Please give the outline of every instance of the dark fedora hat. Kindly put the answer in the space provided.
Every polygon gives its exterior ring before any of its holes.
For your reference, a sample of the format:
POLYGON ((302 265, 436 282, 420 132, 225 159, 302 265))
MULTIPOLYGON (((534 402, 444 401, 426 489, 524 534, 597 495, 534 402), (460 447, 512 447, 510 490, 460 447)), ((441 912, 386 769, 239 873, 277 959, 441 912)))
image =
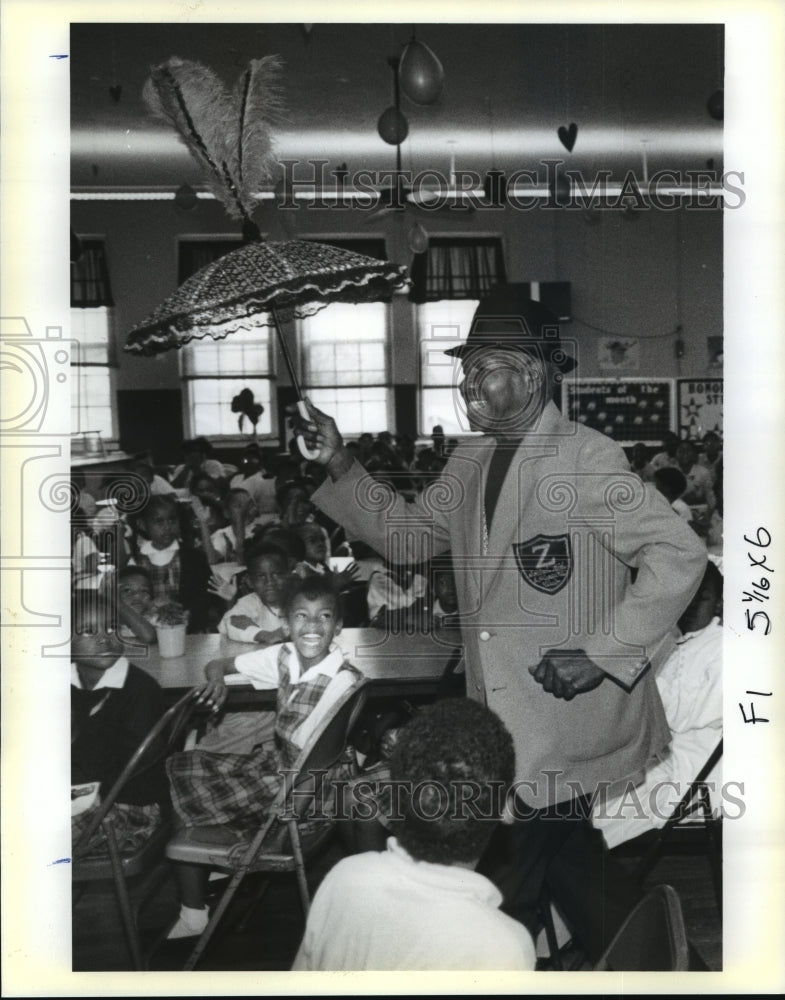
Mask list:
POLYGON ((560 337, 558 319, 541 303, 529 298, 529 285, 512 283, 494 286, 479 304, 475 312, 468 337, 465 343, 444 352, 449 355, 463 359, 477 351, 500 348, 520 350, 537 358, 548 360, 562 372, 571 371, 578 363, 564 351, 560 337))

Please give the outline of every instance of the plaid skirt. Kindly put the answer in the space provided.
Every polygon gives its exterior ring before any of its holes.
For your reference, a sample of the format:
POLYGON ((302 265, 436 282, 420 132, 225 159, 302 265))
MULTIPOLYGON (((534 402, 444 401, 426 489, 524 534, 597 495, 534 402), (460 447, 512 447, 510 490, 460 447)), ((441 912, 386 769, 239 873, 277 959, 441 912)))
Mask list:
MULTIPOLYGON (((108 812, 107 819, 112 824, 119 850, 123 853, 135 851, 145 843, 161 823, 161 810, 158 803, 139 805, 117 802, 108 812)), ((76 845, 92 820, 98 807, 97 804, 71 820, 72 845, 76 845)), ((92 855, 108 855, 108 845, 106 835, 102 825, 92 836, 85 852, 80 851, 80 858, 85 853, 92 855)))
MULTIPOLYGON (((284 781, 283 764, 280 753, 268 743, 247 755, 213 753, 197 749, 173 754, 166 762, 173 808, 182 825, 189 827, 217 825, 227 826, 246 834, 266 819, 284 781)), ((328 799, 332 780, 346 778, 355 773, 354 761, 348 756, 328 771, 323 791, 328 799)), ((323 809, 329 816, 330 804, 321 803, 319 813, 323 809)))

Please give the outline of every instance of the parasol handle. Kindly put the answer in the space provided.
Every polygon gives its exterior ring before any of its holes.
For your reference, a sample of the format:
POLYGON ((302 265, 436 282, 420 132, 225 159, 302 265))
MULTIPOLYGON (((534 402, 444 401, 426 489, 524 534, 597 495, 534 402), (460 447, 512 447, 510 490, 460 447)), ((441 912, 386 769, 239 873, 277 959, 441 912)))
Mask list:
MULTIPOLYGON (((296 440, 299 451, 306 460, 313 461, 317 459, 320 453, 319 449, 312 450, 308 448, 302 434, 297 434, 296 440)), ((298 399, 297 405, 298 411, 303 419, 310 420, 310 415, 306 404, 304 400, 298 399)))
MULTIPOLYGON (((276 309, 272 307, 271 312, 281 351, 289 374, 290 380, 297 396, 298 411, 303 419, 310 420, 310 415, 303 399, 290 354, 287 347, 276 309)), ((307 461, 313 461, 317 459, 320 453, 318 449, 312 450, 308 448, 302 434, 297 434, 296 443, 301 454, 307 461)))

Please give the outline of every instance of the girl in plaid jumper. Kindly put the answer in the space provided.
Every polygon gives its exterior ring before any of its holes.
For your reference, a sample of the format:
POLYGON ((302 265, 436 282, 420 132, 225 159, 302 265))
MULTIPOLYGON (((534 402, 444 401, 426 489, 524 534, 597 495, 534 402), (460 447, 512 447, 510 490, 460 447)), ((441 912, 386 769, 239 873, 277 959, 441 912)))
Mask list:
MULTIPOLYGON (((243 673, 256 688, 278 688, 275 739, 257 746, 251 754, 218 754, 198 749, 173 755, 167 763, 173 806, 183 827, 227 825, 240 835, 262 822, 282 785, 282 771, 291 768, 312 732, 341 694, 360 680, 361 674, 344 660, 343 653, 332 641, 341 630, 337 595, 330 581, 319 577, 296 579, 283 604, 291 638, 287 643, 255 650, 232 658, 211 661, 205 669, 206 679, 197 699, 218 712, 226 699, 225 674, 243 673)), ((205 900, 207 870, 199 865, 177 864, 177 872, 182 902, 180 917, 168 936, 172 938, 199 934, 209 921, 205 900)))
POLYGON ((181 603, 189 612, 188 632, 197 632, 206 630, 211 599, 208 590, 210 569, 204 552, 183 544, 180 539, 180 519, 176 501, 169 495, 152 496, 137 519, 140 534, 134 541, 134 552, 130 563, 145 569, 150 579, 155 603, 173 601, 181 603))

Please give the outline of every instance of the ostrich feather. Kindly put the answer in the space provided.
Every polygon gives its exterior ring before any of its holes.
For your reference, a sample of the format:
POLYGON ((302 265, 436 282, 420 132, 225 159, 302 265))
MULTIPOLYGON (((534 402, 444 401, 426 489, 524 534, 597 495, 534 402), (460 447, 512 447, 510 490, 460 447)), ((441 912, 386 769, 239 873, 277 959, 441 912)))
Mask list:
POLYGON ((232 170, 237 186, 240 199, 249 215, 257 203, 259 190, 272 180, 274 163, 271 124, 279 120, 282 112, 282 101, 279 82, 282 63, 280 57, 274 55, 251 61, 245 72, 238 79, 233 90, 233 102, 235 109, 235 128, 229 132, 229 141, 233 147, 232 170))
POLYGON ((169 121, 203 170, 206 182, 231 216, 238 219, 244 216, 244 208, 230 164, 230 156, 232 152, 231 123, 236 120, 234 103, 219 77, 210 69, 198 63, 172 57, 164 63, 151 69, 151 75, 144 88, 143 97, 152 113, 169 121))

